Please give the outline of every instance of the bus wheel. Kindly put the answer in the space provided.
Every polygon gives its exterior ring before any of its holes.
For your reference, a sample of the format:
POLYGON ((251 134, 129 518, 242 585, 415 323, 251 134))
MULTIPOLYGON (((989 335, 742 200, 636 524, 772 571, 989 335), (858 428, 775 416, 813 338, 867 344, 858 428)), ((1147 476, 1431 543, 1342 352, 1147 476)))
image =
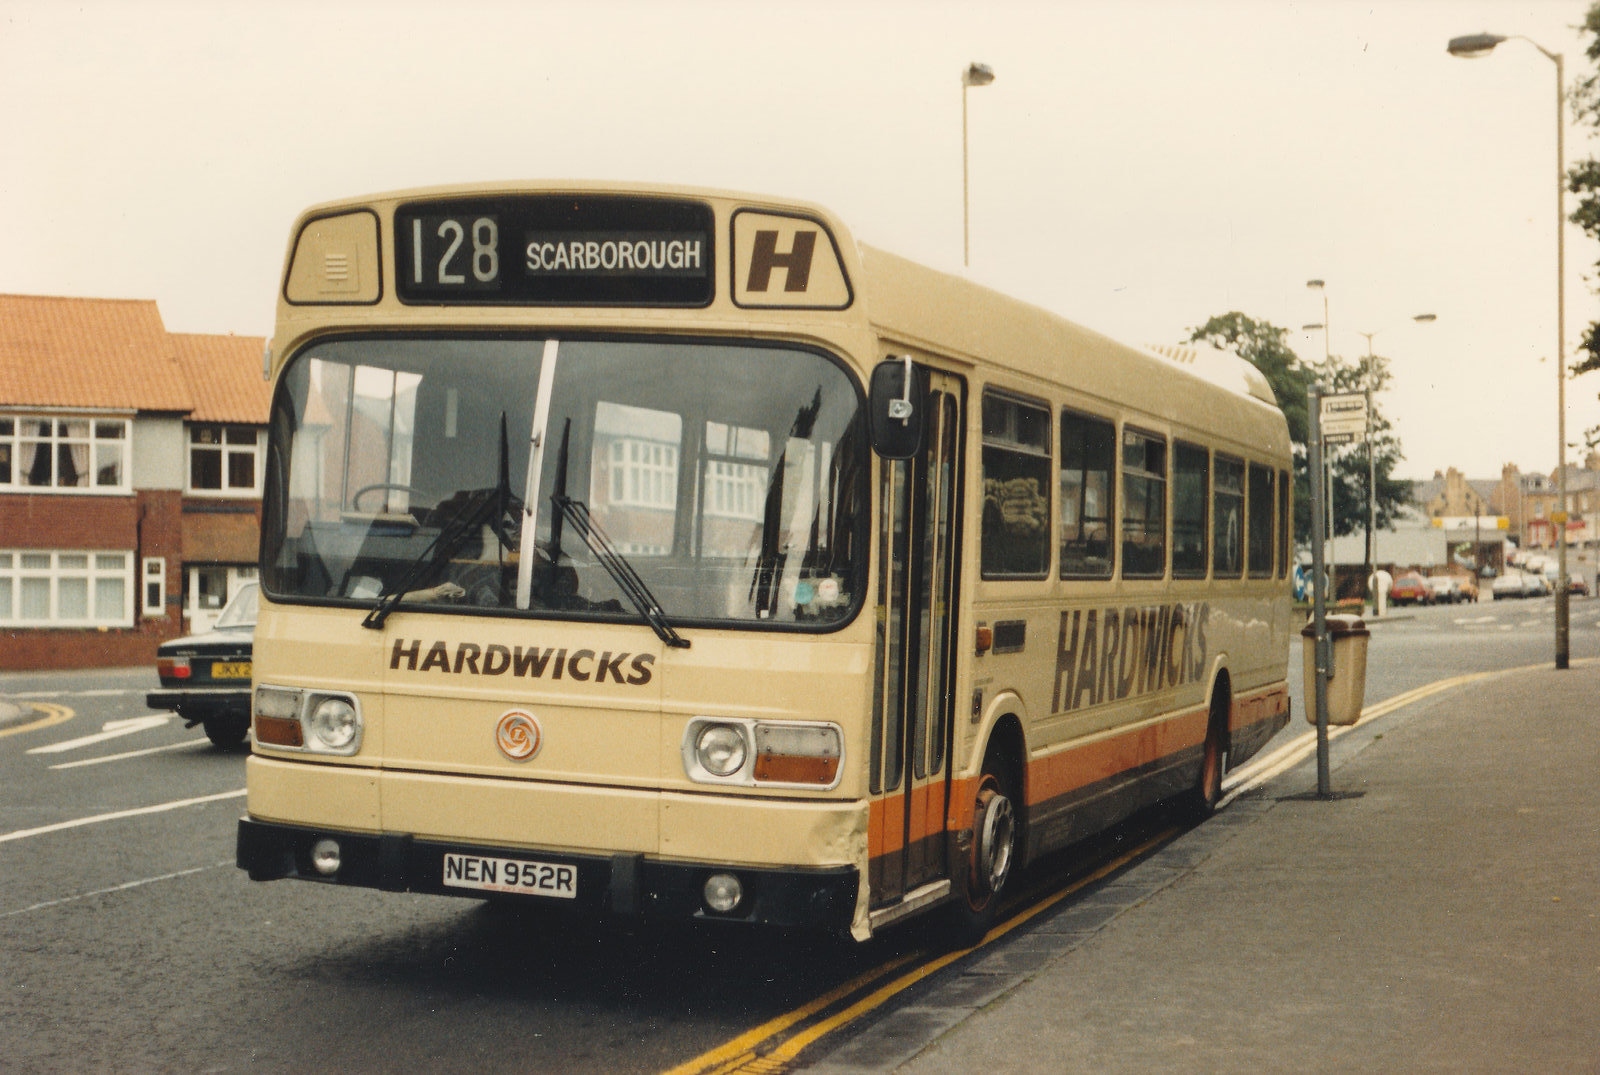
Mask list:
POLYGON ((1210 817, 1215 811, 1222 797, 1223 753, 1222 735, 1218 721, 1213 720, 1207 734, 1200 773, 1195 786, 1184 798, 1183 804, 1184 812, 1192 820, 1198 822, 1210 817))
POLYGON ((980 941, 992 923, 1016 860, 1018 837, 1018 822, 1012 781, 1003 767, 991 759, 986 761, 975 795, 972 838, 966 861, 959 866, 955 880, 958 894, 953 906, 957 939, 962 944, 974 944, 980 941))

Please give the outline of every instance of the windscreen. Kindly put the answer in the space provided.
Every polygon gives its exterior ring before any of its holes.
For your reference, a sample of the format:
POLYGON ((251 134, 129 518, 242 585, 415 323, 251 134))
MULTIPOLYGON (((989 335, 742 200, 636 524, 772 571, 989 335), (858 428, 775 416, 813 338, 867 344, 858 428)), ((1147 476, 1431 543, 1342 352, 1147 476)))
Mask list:
POLYGON ((762 623, 827 626, 847 619, 860 597, 865 567, 865 446, 859 392, 841 368, 822 354, 795 348, 709 342, 459 338, 340 339, 310 346, 290 361, 275 396, 265 497, 263 582, 274 596, 369 607, 401 591, 404 606, 542 616, 639 619, 636 603, 617 585, 616 559, 638 574, 673 623, 762 623))

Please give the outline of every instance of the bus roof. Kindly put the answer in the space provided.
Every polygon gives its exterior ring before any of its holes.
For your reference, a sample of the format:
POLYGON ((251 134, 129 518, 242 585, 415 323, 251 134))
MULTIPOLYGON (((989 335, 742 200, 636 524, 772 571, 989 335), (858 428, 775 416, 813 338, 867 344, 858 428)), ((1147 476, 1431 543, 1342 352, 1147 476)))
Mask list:
MULTIPOLYGON (((303 212, 290 241, 283 297, 294 308, 297 272, 348 263, 337 248, 348 247, 367 296, 346 298, 337 293, 350 285, 346 277, 313 280, 309 306, 365 302, 377 317, 393 316, 405 304, 407 321, 440 316, 427 297, 397 302, 392 288, 382 284, 384 258, 400 263, 397 211, 404 206, 458 199, 476 201, 572 195, 675 199, 709 205, 717 238, 716 262, 732 266, 731 276, 710 284, 702 299, 673 303, 690 319, 700 309, 720 320, 735 312, 753 322, 820 323, 817 318, 868 325, 880 335, 954 360, 989 365, 1041 384, 1062 384, 1084 395, 1181 423, 1225 429, 1244 421, 1252 435, 1287 453, 1287 430, 1269 385, 1256 369, 1236 355, 1206 345, 1138 347, 1126 345, 1044 309, 856 241, 842 221, 821 206, 801 201, 713 188, 584 180, 522 180, 414 188, 324 203, 303 212), (742 219, 761 221, 760 227, 821 226, 832 240, 832 252, 819 242, 810 280, 811 296, 788 297, 787 281, 758 297, 739 295, 742 259, 752 256, 736 232, 742 219), (340 232, 340 221, 368 220, 340 232), (309 244, 298 266, 296 256, 304 241, 309 244)), ((767 244, 787 252, 795 240, 792 232, 767 244)))
POLYGON ((1225 427, 1240 418, 1264 423, 1256 433, 1273 433, 1268 443, 1287 453, 1287 427, 1270 386, 1261 372, 1240 356, 1208 345, 1134 347, 1117 341, 1056 314, 973 283, 863 244, 859 247, 865 283, 862 289, 870 321, 886 334, 934 352, 992 364, 1043 383, 1064 384, 1084 394, 1187 424, 1225 427))

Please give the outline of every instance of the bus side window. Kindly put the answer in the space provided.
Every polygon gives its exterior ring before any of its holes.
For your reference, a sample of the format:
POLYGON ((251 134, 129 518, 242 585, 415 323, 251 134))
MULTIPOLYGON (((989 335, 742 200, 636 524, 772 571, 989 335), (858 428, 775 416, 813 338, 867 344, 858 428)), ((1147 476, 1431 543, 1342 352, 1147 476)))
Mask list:
POLYGON ((1173 572, 1175 577, 1204 578, 1207 572, 1207 512, 1209 496, 1209 453, 1204 447, 1177 441, 1174 450, 1173 527, 1173 572))
POLYGON ((1113 515, 1113 475, 1116 447, 1115 425, 1110 421, 1064 410, 1061 414, 1061 468, 1059 473, 1060 567, 1062 578, 1110 578, 1114 564, 1114 547, 1111 537, 1113 515))
POLYGON ((1163 437, 1125 428, 1122 441, 1123 485, 1123 525, 1122 529, 1123 573, 1124 578, 1161 578, 1165 572, 1166 548, 1166 522, 1167 444, 1163 437))
POLYGON ((1248 512, 1248 572, 1251 578, 1267 578, 1273 574, 1273 526, 1275 514, 1274 495, 1274 469, 1253 463, 1249 465, 1248 512))
POLYGON ((982 514, 981 565, 983 578, 1041 578, 1048 575, 1051 521, 1049 494, 1051 485, 1050 414, 1046 407, 985 391, 982 404, 984 501, 982 514))
POLYGON ((1278 475, 1278 577, 1285 578, 1289 572, 1289 561, 1291 498, 1292 488, 1288 471, 1279 470, 1278 475))
POLYGON ((1215 461, 1213 523, 1213 573, 1215 578, 1238 578, 1243 574, 1244 559, 1243 534, 1244 512, 1244 463, 1217 455, 1215 461))

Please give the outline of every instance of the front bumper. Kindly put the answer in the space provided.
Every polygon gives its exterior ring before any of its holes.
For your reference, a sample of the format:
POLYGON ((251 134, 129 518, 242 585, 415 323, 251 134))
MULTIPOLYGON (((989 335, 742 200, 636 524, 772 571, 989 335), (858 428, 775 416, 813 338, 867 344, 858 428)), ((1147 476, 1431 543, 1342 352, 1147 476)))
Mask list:
POLYGON ((257 881, 291 878, 357 887, 483 898, 487 893, 444 886, 443 861, 447 853, 510 858, 576 867, 578 877, 575 901, 530 895, 507 895, 499 898, 560 906, 576 905, 590 911, 667 918, 697 918, 836 930, 849 929, 857 901, 858 871, 847 866, 806 869, 734 867, 705 863, 668 862, 631 852, 606 856, 546 852, 419 839, 405 833, 366 834, 265 822, 243 817, 237 832, 237 865, 257 881), (731 913, 717 914, 704 908, 701 893, 707 877, 720 871, 737 875, 744 886, 745 897, 731 913), (311 846, 324 837, 339 841, 342 862, 336 876, 323 876, 311 866, 311 846))
POLYGON ((162 689, 146 692, 145 701, 146 708, 181 712, 212 713, 234 712, 247 717, 250 713, 251 695, 249 688, 230 687, 224 688, 162 689))

